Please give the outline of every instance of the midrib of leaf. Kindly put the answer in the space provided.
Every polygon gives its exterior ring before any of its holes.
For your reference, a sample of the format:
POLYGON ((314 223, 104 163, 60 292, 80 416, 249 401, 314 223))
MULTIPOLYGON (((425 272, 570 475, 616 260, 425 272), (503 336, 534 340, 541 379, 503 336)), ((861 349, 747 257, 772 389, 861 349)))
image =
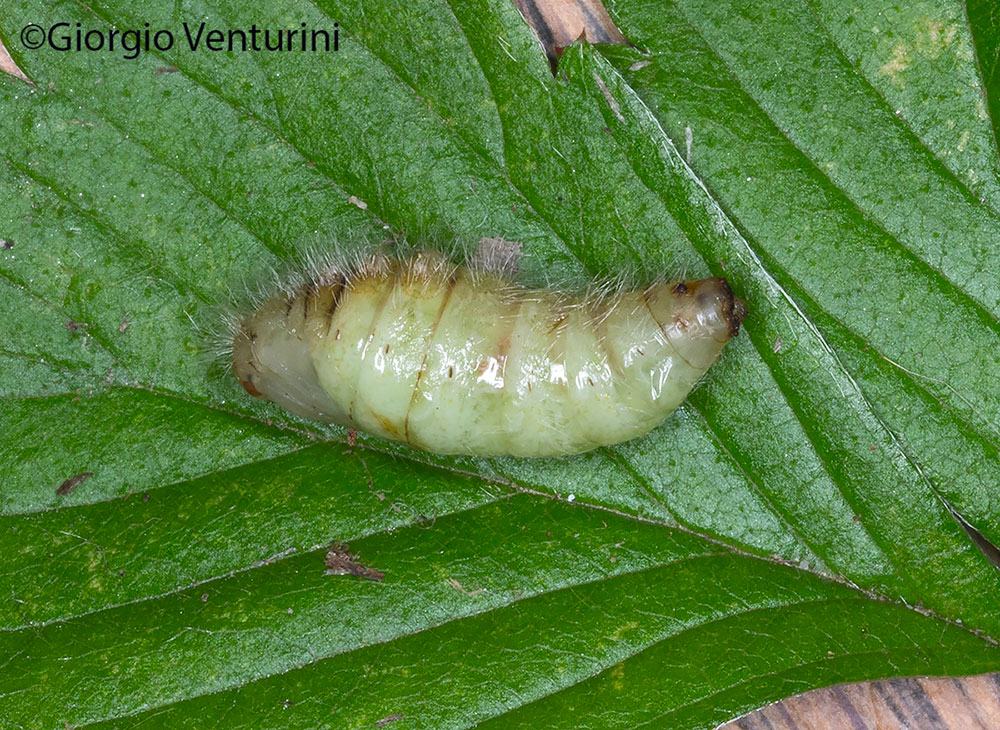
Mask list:
MULTIPOLYGON (((531 72, 525 73, 516 86, 519 95, 530 93, 536 104, 545 105, 552 110, 553 118, 560 118, 551 101, 551 91, 533 77, 531 73, 548 75, 543 63, 539 63, 531 72)), ((498 18, 492 18, 492 12, 481 5, 477 8, 463 4, 456 16, 469 35, 469 28, 474 28, 476 33, 483 34, 483 20, 490 17, 493 26, 501 29, 493 35, 501 36, 510 29, 498 18)), ((501 108, 501 119, 505 132, 505 145, 517 148, 533 135, 522 128, 526 115, 518 115, 517 109, 503 104, 501 108)), ((497 78, 508 78, 513 74, 521 75, 520 71, 499 72, 494 66, 517 64, 511 56, 503 57, 494 51, 488 59, 478 55, 480 65, 488 81, 493 85, 500 83, 497 78)), ((528 199, 540 200, 537 194, 531 194, 534 187, 530 180, 520 180, 512 176, 512 180, 528 199)), ((600 174, 596 169, 577 169, 571 178, 575 182, 581 176, 600 174)), ((573 233, 565 225, 557 227, 566 245, 573 239, 573 233)), ((786 515, 774 510, 772 505, 764 499, 780 522, 787 524, 786 515)), ((489 43, 473 43, 470 38, 470 45, 474 48, 490 49, 489 43)), ((546 149, 539 149, 536 160, 551 156, 546 149)), ((817 548, 808 542, 800 540, 813 554, 817 548)), ((556 124, 553 133, 559 136, 563 128, 556 124)), ((639 481, 648 490, 649 484, 644 480, 639 481)), ((585 238, 577 246, 586 247, 585 238)), ((745 465, 740 464, 740 470, 746 473, 745 465)), ((493 96, 497 98, 498 91, 494 87, 493 96)), ((538 209, 544 205, 540 202, 534 206, 538 209)), ((636 478, 636 471, 630 470, 632 477, 636 478)), ((799 538, 799 533, 793 530, 792 534, 799 538)), ((753 489, 753 480, 749 481, 753 489)), ((614 448, 606 450, 612 452, 614 448)))
MULTIPOLYGON (((164 158, 158 158, 161 162, 177 172, 184 179, 196 190, 210 200, 213 204, 218 205, 218 201, 213 198, 202 187, 197 185, 175 166, 170 166, 164 158)), ((205 80, 197 80, 199 84, 210 91, 221 99, 223 99, 235 109, 239 109, 240 107, 224 97, 221 90, 212 89, 205 80)), ((265 245, 267 245, 267 241, 265 241, 255 233, 246 228, 240 219, 236 218, 236 222, 241 225, 265 245)), ((100 116, 110 123, 121 132, 123 132, 122 128, 116 123, 105 115, 101 114, 100 116)), ((155 152, 155 150, 145 143, 140 142, 146 150, 156 158, 158 157, 155 152)), ((492 161, 480 154, 481 159, 485 162, 492 164, 492 161)), ((337 181, 328 175, 327 178, 332 184, 337 185, 337 181)), ((384 57, 379 56, 380 60, 387 65, 389 65, 387 61, 384 57)), ((407 82, 414 91, 417 92, 420 91, 409 82, 407 82)), ((957 290, 961 296, 968 296, 964 291, 957 290)), ((297 153, 302 154, 300 150, 294 147, 292 143, 293 150, 295 148, 297 153)), ((442 113, 437 111, 439 118, 443 119, 442 113)), ((514 187, 523 195, 523 192, 515 185, 514 187)), ((955 288, 953 284, 949 281, 949 286, 955 288)), ((68 202, 73 203, 70 199, 68 202)), ((109 19, 110 23, 113 19, 109 19)), ((808 156, 805 157, 809 160, 808 156)))
MULTIPOLYGON (((813 436, 810 436, 809 430, 807 426, 810 422, 809 419, 804 418, 800 410, 796 408, 794 392, 790 390, 787 384, 783 383, 780 377, 775 377, 786 403, 796 414, 800 422, 804 427, 804 432, 809 440, 812 448, 819 456, 828 473, 833 478, 833 473, 829 467, 829 462, 824 457, 822 452, 813 436)), ((751 339, 757 351, 770 366, 769 358, 767 358, 765 352, 769 345, 760 338, 756 338, 751 335, 751 339)), ((863 505, 857 504, 855 500, 852 500, 850 495, 844 492, 835 478, 834 482, 847 502, 860 513, 864 511, 857 509, 863 505)), ((778 287, 778 291, 783 295, 788 302, 794 304, 794 300, 776 280, 772 280, 774 284, 778 287)), ((866 528, 866 533, 872 537, 880 546, 885 554, 886 543, 866 528)), ((824 349, 832 355, 833 351, 824 341, 818 331, 813 329, 814 333, 821 342, 824 349)), ((744 243, 758 262, 760 261, 759 256, 759 252, 753 249, 748 241, 743 240, 744 243)), ((803 541, 812 551, 817 552, 817 547, 808 540, 803 539, 803 541)), ((838 359, 837 365, 842 374, 846 376, 850 379, 850 375, 843 368, 838 359)), ((676 151, 672 146, 672 144, 664 134, 663 139, 668 140, 666 144, 671 145, 670 149, 676 153, 676 151)), ((774 510, 781 517, 782 521, 787 523, 786 516, 774 510)), ((704 255, 706 263, 710 262, 711 256, 704 255)), ((780 376, 780 372, 775 372, 774 368, 771 369, 773 375, 780 376)), ((721 444, 721 439, 719 435, 713 431, 714 434, 721 444)), ((746 473, 746 466, 740 464, 740 468, 746 473)), ((802 314, 802 319, 808 323, 807 318, 802 314)), ((826 559, 829 559, 820 552, 818 554, 826 559)), ((755 484, 756 480, 750 479, 751 484, 755 484)), ((899 564, 894 566, 899 570, 899 564)), ((724 450, 727 455, 731 452, 724 450)), ((859 388, 857 393, 861 396, 859 388)), ((852 385, 855 385, 852 379, 851 380, 852 385)), ((917 587, 911 585, 911 589, 917 587)), ((661 198, 666 197, 661 194, 661 198)), ((679 160, 679 153, 677 153, 678 158, 679 160)))

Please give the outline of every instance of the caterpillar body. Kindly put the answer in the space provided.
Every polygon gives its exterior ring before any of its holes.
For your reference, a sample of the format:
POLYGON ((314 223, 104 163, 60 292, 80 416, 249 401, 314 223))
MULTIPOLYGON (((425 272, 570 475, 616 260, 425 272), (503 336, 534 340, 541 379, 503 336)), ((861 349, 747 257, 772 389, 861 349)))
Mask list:
POLYGON ((337 423, 442 454, 548 456, 576 453, 634 438, 651 430, 678 406, 720 353, 727 340, 736 335, 747 309, 722 278, 656 283, 639 289, 576 295, 547 288, 530 289, 516 283, 500 266, 458 265, 437 251, 424 250, 401 256, 377 252, 349 265, 325 265, 303 285, 287 288, 235 323, 231 354, 233 371, 248 394, 275 402, 291 412, 310 419, 337 423))

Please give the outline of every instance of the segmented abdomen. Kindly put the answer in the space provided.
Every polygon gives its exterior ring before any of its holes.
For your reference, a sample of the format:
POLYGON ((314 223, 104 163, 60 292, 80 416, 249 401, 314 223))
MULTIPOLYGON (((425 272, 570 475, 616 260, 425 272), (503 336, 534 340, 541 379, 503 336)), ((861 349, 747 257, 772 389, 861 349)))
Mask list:
POLYGON ((575 453, 637 437, 653 428, 682 401, 737 329, 744 311, 721 278, 658 285, 604 296, 573 296, 551 290, 523 288, 498 275, 452 265, 432 251, 405 258, 377 257, 353 272, 331 272, 292 293, 272 298, 243 322, 234 342, 233 368, 246 389, 307 417, 336 422, 438 453, 533 456, 575 453))

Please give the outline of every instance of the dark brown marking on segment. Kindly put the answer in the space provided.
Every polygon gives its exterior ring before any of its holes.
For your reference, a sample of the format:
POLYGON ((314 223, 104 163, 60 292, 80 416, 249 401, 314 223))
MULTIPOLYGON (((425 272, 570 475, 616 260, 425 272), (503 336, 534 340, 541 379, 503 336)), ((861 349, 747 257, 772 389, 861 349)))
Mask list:
MULTIPOLYGON (((256 331, 247 331, 245 322, 241 327, 241 329, 234 339, 233 347, 234 351, 234 357, 242 342, 247 340, 250 344, 250 357, 245 360, 247 366, 255 371, 259 371, 253 359, 254 353, 254 344, 258 337, 256 331)), ((239 377, 240 384, 249 395, 258 398, 262 398, 263 394, 257 389, 253 382, 253 374, 248 372, 245 378, 239 377)), ((235 361, 231 364, 235 373, 238 370, 235 361)))
POLYGON ((509 326, 499 339, 496 359, 501 370, 501 377, 506 377, 505 368, 512 342, 512 337, 517 325, 524 302, 523 298, 519 297, 516 300, 516 305, 511 312, 507 315, 509 319, 509 326))
POLYGON ((370 408, 368 408, 369 415, 377 420, 382 427, 387 433, 391 434, 391 438, 398 438, 401 434, 393 422, 386 417, 376 412, 370 408))
POLYGON ((549 334, 554 334, 568 321, 568 314, 565 312, 559 312, 553 321, 549 329, 549 334))
MULTIPOLYGON (((423 374, 426 369, 429 352, 444 311, 449 301, 458 279, 457 272, 452 272, 445 285, 445 292, 428 336, 426 345, 411 395, 411 399, 404 420, 404 439, 407 444, 411 444, 408 427, 409 418, 412 407, 416 400, 423 374)), ((449 367, 449 377, 452 377, 453 369, 449 367)))
POLYGON ((332 326, 333 317, 336 311, 339 306, 346 282, 346 278, 341 274, 337 273, 333 282, 328 285, 331 292, 331 301, 325 314, 327 321, 327 331, 326 336, 329 337, 330 330, 332 326))
POLYGON ((310 282, 304 287, 303 294, 304 292, 303 301, 303 309, 302 313, 303 321, 307 321, 309 314, 309 306, 316 291, 316 286, 314 282, 310 282))
POLYGON ((689 290, 685 283, 682 281, 676 284, 672 289, 672 293, 679 296, 688 294, 689 290))
POLYGON ((255 386, 252 381, 250 376, 245 380, 240 380, 241 385, 247 393, 254 397, 260 398, 264 396, 255 386))

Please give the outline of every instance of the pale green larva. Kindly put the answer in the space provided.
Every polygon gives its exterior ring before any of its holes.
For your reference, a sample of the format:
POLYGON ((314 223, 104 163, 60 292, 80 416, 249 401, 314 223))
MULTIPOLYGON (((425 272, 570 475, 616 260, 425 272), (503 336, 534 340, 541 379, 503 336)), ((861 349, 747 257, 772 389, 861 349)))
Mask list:
POLYGON ((653 284, 640 289, 585 295, 522 287, 501 272, 478 266, 456 265, 438 252, 423 251, 400 257, 376 253, 351 266, 328 266, 305 284, 272 297, 237 324, 232 349, 232 369, 248 393, 274 402, 299 416, 348 426, 441 454, 547 456, 577 453, 644 435, 676 408, 737 332, 746 310, 723 278, 653 284))

